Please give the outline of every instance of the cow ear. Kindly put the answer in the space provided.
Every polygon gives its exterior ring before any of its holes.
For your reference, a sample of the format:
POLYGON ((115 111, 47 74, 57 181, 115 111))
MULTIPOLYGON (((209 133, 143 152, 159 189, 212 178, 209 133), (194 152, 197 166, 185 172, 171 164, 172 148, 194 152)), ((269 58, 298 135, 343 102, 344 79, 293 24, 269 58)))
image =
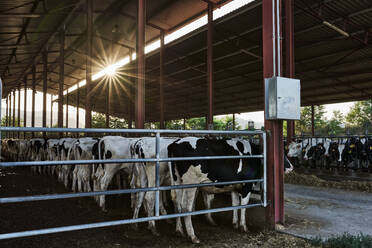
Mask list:
POLYGON ((298 143, 297 148, 300 148, 302 146, 299 144, 298 143))

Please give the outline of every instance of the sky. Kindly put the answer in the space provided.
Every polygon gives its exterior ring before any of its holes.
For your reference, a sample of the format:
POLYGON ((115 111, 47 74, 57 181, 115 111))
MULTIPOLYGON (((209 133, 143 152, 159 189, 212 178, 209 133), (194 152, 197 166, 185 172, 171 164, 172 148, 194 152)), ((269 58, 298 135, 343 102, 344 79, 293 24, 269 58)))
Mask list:
MULTIPOLYGON (((186 34, 191 32, 207 24, 207 16, 205 15, 187 25, 165 36, 165 44, 166 44, 179 38, 186 34)), ((234 0, 213 11, 213 19, 215 20, 253 1, 254 0, 234 0)), ((112 73, 118 68, 123 66, 129 63, 129 57, 125 56, 116 62, 93 75, 91 79, 95 80, 112 73)), ((347 102, 349 103, 330 104, 326 105, 326 118, 330 119, 334 110, 339 110, 345 115, 353 104, 353 102, 347 102)), ((252 120, 259 123, 263 123, 264 120, 263 111, 258 112, 242 113, 236 117, 246 120, 252 120)), ((42 95, 39 91, 36 95, 36 126, 41 125, 42 95)), ((69 115, 69 127, 75 127, 76 108, 70 106, 68 109, 69 115)), ((28 90, 27 97, 27 106, 28 112, 27 119, 28 119, 27 123, 28 127, 31 123, 31 90, 28 90)), ((145 47, 145 53, 148 53, 157 49, 160 47, 160 41, 156 40, 145 47)), ((47 125, 50 125, 50 95, 47 95, 47 125)), ((56 102, 53 106, 53 126, 57 121, 57 105, 56 102)), ((80 126, 83 126, 85 111, 80 108, 80 118, 79 120, 80 126)), ((21 91, 21 119, 23 119, 23 101, 24 91, 21 91)), ((3 98, 2 103, 2 109, 1 116, 5 116, 5 101, 3 98)), ((76 90, 76 85, 75 85, 64 91, 64 94, 76 90)), ((16 93, 16 109, 18 105, 18 93, 16 93)), ((86 85, 84 80, 79 82, 80 86, 86 85)), ((132 54, 132 58, 135 59, 135 54, 132 54)), ((57 95, 52 98, 56 99, 57 95)))
MULTIPOLYGON (((333 111, 339 110, 343 115, 347 114, 355 102, 346 102, 344 103, 328 104, 324 105, 325 107, 325 112, 326 110, 325 116, 327 119, 331 119, 333 114, 333 111)), ((254 120, 252 121, 263 123, 264 121, 264 115, 263 111, 256 111, 258 112, 242 113, 236 116, 239 118, 246 120, 254 120)))

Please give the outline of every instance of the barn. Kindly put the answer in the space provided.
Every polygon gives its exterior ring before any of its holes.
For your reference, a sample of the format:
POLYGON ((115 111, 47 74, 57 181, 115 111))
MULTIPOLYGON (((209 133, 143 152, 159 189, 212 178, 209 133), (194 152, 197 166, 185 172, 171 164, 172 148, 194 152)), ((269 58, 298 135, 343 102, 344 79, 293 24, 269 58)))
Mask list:
POLYGON ((283 120, 287 120, 287 143, 293 141, 296 117, 269 118, 269 90, 265 89, 265 81, 278 78, 294 85, 284 89, 299 102, 294 108, 299 112, 299 107, 371 99, 372 91, 370 72, 372 52, 370 38, 372 18, 372 5, 369 1, 335 0, 312 1, 298 0, 111 0, 104 1, 91 0, 5 0, 0 3, 0 67, 2 106, 2 158, 0 168, 31 167, 34 174, 58 174, 58 180, 67 187, 74 177, 92 172, 92 185, 75 193, 11 196, 5 194, 0 200, 0 204, 93 197, 102 209, 105 205, 105 196, 117 194, 131 194, 134 204, 145 204, 148 214, 144 217, 86 223, 61 224, 36 230, 28 228, 1 233, 0 239, 18 238, 46 234, 147 222, 155 235, 154 221, 177 219, 176 231, 183 233, 179 217, 185 217, 186 233, 195 244, 200 241, 187 226, 186 222, 191 222, 191 216, 228 211, 240 212, 245 226, 245 208, 257 208, 265 227, 273 229, 285 224, 283 120), (162 201, 164 191, 180 192, 194 199, 193 187, 220 189, 224 185, 241 186, 231 205, 213 209, 207 206, 212 194, 205 194, 206 209, 195 210, 192 204, 179 204, 178 212, 166 214, 162 201), (265 131, 213 131, 213 116, 256 111, 265 110, 265 131), (208 180, 191 180, 189 184, 177 181, 189 172, 181 173, 186 164, 190 169, 196 160, 202 169, 194 173, 206 174, 205 170, 213 170, 208 165, 219 159, 237 170, 232 177, 217 176, 211 179, 212 172, 208 171, 208 180), (166 128, 166 121, 205 117, 205 130, 170 130, 166 128), (124 170, 129 176, 128 186, 112 190, 107 187, 118 170, 124 170), (256 178, 242 172, 243 161, 258 161, 262 166, 256 178), (245 187, 254 183, 261 184, 257 200, 247 204, 245 187), (92 128, 92 113, 105 114, 106 128, 92 128), (126 122, 125 128, 109 128, 112 117, 126 122), (260 148, 257 152, 251 143, 245 144, 242 136, 258 139, 260 148), (41 109, 41 125, 36 125, 36 109, 41 109), (210 140, 206 137, 222 136, 226 139, 210 140), (43 104, 36 107, 38 93, 43 104), (69 122, 73 112, 75 123, 69 122), (165 184, 165 180, 172 180, 170 185, 165 184), (30 102, 28 90, 32 91, 30 102), (148 162, 154 167, 145 167, 148 162))

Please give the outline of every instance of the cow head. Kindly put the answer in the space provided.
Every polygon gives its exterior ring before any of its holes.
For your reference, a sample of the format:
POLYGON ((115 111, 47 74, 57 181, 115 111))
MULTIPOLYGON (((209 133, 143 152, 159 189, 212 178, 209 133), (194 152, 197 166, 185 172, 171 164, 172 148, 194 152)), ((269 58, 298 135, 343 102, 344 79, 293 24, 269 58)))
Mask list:
POLYGON ((313 159, 316 160, 320 160, 324 155, 326 151, 323 144, 321 143, 320 143, 316 145, 315 148, 313 155, 313 159))
POLYGON ((295 157, 300 158, 302 155, 302 145, 301 143, 291 142, 288 147, 288 151, 287 156, 290 158, 297 158, 295 157))

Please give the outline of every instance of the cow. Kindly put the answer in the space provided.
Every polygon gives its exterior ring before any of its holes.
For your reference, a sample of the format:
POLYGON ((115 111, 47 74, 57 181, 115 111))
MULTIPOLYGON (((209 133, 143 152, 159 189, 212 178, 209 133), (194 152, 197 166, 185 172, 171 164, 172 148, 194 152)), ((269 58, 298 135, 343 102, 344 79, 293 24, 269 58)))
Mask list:
MULTIPOLYGON (((59 140, 59 152, 60 160, 62 161, 67 160, 71 160, 73 159, 73 155, 70 151, 77 139, 73 138, 63 138, 59 140)), ((69 180, 70 179, 72 179, 72 172, 75 166, 71 165, 61 165, 59 166, 58 177, 59 181, 63 183, 64 184, 66 188, 68 188, 69 180)))
MULTIPOLYGON (((133 187, 155 187, 156 174, 155 173, 155 163, 136 163, 134 172, 135 178, 133 187)), ((156 158, 156 141, 155 137, 147 137, 138 139, 133 145, 132 150, 132 157, 139 158, 156 158)), ((140 192, 136 194, 136 198, 134 201, 134 213, 133 218, 138 218, 138 214, 141 206, 144 202, 148 217, 154 216, 155 206, 155 193, 153 190, 148 192, 140 192)), ((160 185, 171 185, 168 163, 166 162, 161 162, 159 172, 159 181, 160 185)), ((160 138, 160 149, 159 154, 161 158, 166 158, 168 155, 167 147, 178 138, 160 138)), ((162 194, 160 194, 159 208, 162 215, 166 215, 167 213, 164 207, 163 203, 162 194)), ((154 235, 158 235, 154 221, 150 221, 148 227, 148 228, 154 235)))
POLYGON ((351 163, 354 163, 354 166, 351 167, 357 167, 357 163, 360 157, 360 153, 362 149, 363 143, 362 145, 361 141, 354 137, 350 137, 345 144, 344 150, 342 152, 342 162, 344 163, 345 167, 349 167, 351 163))
MULTIPOLYGON (((102 159, 127 159, 131 158, 131 146, 138 138, 126 138, 119 136, 105 136, 99 140, 98 145, 92 148, 93 156, 102 159)), ((93 181, 93 185, 94 191, 105 191, 108 187, 115 174, 120 171, 123 171, 127 175, 129 179, 128 181, 132 181, 131 180, 133 169, 133 164, 129 163, 111 163, 109 164, 99 164, 94 171, 93 181)), ((99 197, 95 198, 103 211, 106 211, 105 202, 105 195, 100 195, 99 197)))
MULTIPOLYGON (((75 193, 77 187, 77 191, 82 192, 82 191, 87 192, 92 192, 91 178, 92 170, 92 165, 76 165, 73 171, 72 182, 72 189, 75 193)), ((72 149, 74 156, 76 160, 89 160, 94 158, 92 152, 94 144, 98 144, 98 140, 94 138, 87 137, 81 138, 76 141, 72 149)))
MULTIPOLYGON (((172 185, 207 183, 208 182, 223 182, 241 180, 258 179, 261 174, 261 159, 257 158, 251 158, 247 159, 200 160, 182 161, 174 161, 169 163, 171 174, 172 185)), ((192 137, 179 139, 168 146, 168 157, 175 157, 215 156, 238 155, 251 155, 251 147, 249 142, 242 139, 233 139, 227 140, 223 139, 217 140, 192 137)), ((212 194, 226 192, 232 192, 232 196, 233 206, 248 204, 252 188, 252 183, 229 185, 221 187, 202 187, 201 190, 212 194)), ((177 212, 189 212, 193 210, 197 191, 197 188, 188 188, 186 189, 180 189, 172 191, 172 198, 175 203, 177 212)), ((193 243, 198 243, 200 242, 195 233, 192 225, 191 216, 184 217, 187 234, 193 243)), ((233 223, 234 227, 240 226, 243 231, 247 231, 245 216, 246 209, 241 209, 240 223, 238 224, 237 216, 233 215, 233 223)), ((176 224, 176 232, 183 234, 182 224, 179 217, 176 224)))

